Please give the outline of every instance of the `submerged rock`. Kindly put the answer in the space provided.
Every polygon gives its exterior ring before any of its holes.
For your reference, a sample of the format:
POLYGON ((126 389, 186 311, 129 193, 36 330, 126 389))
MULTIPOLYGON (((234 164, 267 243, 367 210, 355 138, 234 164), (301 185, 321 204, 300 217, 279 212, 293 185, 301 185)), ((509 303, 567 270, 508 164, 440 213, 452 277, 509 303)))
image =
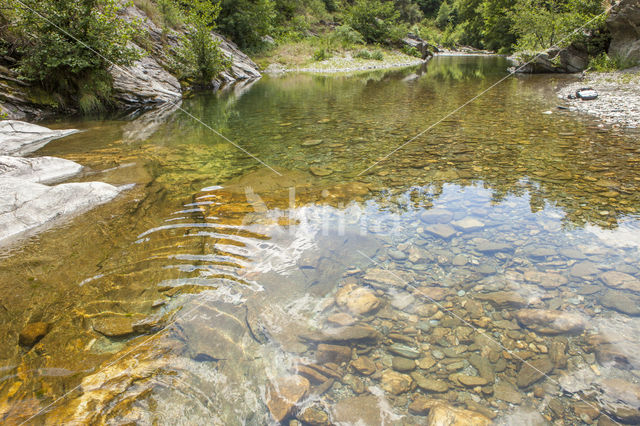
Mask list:
POLYGON ((497 292, 483 293, 479 293, 474 295, 475 299, 486 301, 490 302, 498 307, 520 308, 527 305, 527 300, 517 292, 509 291, 495 291, 497 292))
POLYGON ((582 332, 586 326, 586 322, 582 316, 578 314, 561 311, 542 309, 521 309, 515 313, 516 318, 524 326, 542 334, 551 334, 578 333, 582 332))
POLYGON ((427 423, 428 426, 453 426, 460 425, 487 426, 492 423, 491 419, 480 413, 451 406, 447 404, 436 404, 430 408, 427 423))
POLYGON ((366 356, 361 356, 351 363, 351 364, 354 369, 360 373, 364 375, 370 375, 376 372, 377 368, 375 363, 371 359, 366 356))
POLYGON ((622 313, 635 316, 640 315, 640 297, 622 291, 612 290, 608 290, 604 295, 599 298, 600 304, 608 308, 613 309, 622 313))
POLYGON ((394 371, 389 370, 383 373, 381 381, 381 387, 387 392, 396 395, 406 392, 409 390, 413 381, 409 375, 404 374, 394 371))
POLYGON ((314 342, 347 342, 370 341, 377 341, 382 337, 381 333, 372 327, 361 325, 355 325, 353 326, 347 326, 304 334, 300 336, 303 339, 314 342))
POLYGON ((340 364, 340 363, 349 361, 351 358, 351 348, 347 346, 334 345, 324 344, 319 344, 317 350, 316 357, 319 363, 323 363, 332 362, 340 364))
POLYGON ((104 317, 99 317, 93 320, 92 327, 95 331, 109 337, 123 337, 134 333, 133 324, 135 319, 123 316, 102 316, 104 317))
POLYGON ((456 232, 454 228, 449 225, 445 224, 436 224, 425 227, 425 231, 428 233, 446 240, 452 237, 456 232))
POLYGON ((535 283, 542 287, 547 288, 556 288, 565 284, 568 283, 568 278, 558 273, 552 272, 544 272, 538 271, 534 269, 529 269, 524 272, 524 279, 529 282, 535 283))
POLYGON ((296 375, 278 378, 274 381, 269 383, 267 387, 267 406, 271 414, 276 421, 280 422, 290 415, 293 409, 308 393, 310 386, 309 382, 306 378, 296 375))
POLYGON ((614 271, 608 271, 600 275, 601 280, 608 286, 613 288, 633 291, 636 292, 640 292, 640 280, 628 274, 622 272, 614 271))
POLYGON ((438 208, 434 208, 421 213, 420 217, 423 222, 430 224, 444 224, 448 223, 452 220, 453 216, 452 212, 448 210, 438 208))
POLYGON ((332 420, 334 424, 357 425, 381 425, 388 421, 389 414, 380 404, 378 397, 370 395, 350 397, 341 400, 334 405, 332 411, 332 420))
POLYGON ((541 379, 553 369, 553 364, 549 358, 545 356, 534 360, 528 360, 523 363, 517 377, 517 385, 521 388, 525 388, 538 381, 541 379))
POLYGON ((26 346, 32 346, 45 336, 48 332, 49 326, 46 322, 34 322, 26 325, 22 330, 19 335, 19 344, 26 346))
POLYGON ((338 290, 335 297, 336 302, 338 306, 345 307, 354 314, 362 315, 370 313, 378 308, 381 303, 380 299, 376 296, 372 290, 364 287, 358 287, 356 284, 350 283, 338 290))
POLYGON ((373 268, 368 270, 364 276, 364 280, 377 287, 399 287, 403 288, 407 286, 408 283, 412 281, 407 275, 406 273, 399 271, 394 271, 377 268, 373 268))

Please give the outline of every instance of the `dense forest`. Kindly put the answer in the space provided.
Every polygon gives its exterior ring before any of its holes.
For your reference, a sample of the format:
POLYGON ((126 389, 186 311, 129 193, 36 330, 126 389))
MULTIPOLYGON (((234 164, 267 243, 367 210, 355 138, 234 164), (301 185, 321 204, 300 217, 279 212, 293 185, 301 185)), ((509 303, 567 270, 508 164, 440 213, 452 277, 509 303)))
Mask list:
POLYGON ((168 34, 178 34, 181 46, 168 49, 163 65, 183 82, 194 85, 207 83, 228 65, 211 36, 212 30, 224 34, 246 52, 256 55, 268 53, 270 49, 290 43, 312 42, 318 48, 312 56, 321 61, 335 47, 375 45, 380 48, 402 49, 406 54, 418 55, 400 41, 409 34, 414 34, 433 44, 449 48, 464 46, 504 53, 519 51, 539 51, 557 44, 567 44, 579 38, 606 44, 606 35, 597 36, 604 25, 604 12, 609 5, 601 0, 220 0, 135 0, 131 3, 113 0, 9 0, 0 7, 0 66, 11 67, 23 82, 41 87, 52 104, 70 102, 89 112, 109 102, 110 88, 108 72, 109 63, 127 64, 146 53, 130 48, 130 40, 145 48, 145 31, 139 31, 137 21, 120 17, 123 7, 133 3, 168 34))

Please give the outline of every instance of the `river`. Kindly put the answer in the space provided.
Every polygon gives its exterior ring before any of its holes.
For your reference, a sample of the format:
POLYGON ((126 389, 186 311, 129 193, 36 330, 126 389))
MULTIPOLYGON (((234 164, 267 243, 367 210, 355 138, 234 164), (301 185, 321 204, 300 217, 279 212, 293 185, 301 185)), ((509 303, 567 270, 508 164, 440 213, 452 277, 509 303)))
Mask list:
POLYGON ((106 117, 48 122, 50 128, 81 128, 82 132, 51 143, 37 153, 71 159, 88 167, 76 181, 98 180, 117 185, 134 184, 116 200, 0 252, 0 419, 5 424, 266 424, 282 419, 284 424, 424 424, 448 413, 473 424, 637 424, 640 420, 640 251, 640 151, 637 134, 600 125, 593 120, 559 108, 554 87, 572 78, 559 76, 519 76, 506 79, 456 113, 452 111, 506 76, 507 60, 501 57, 439 56, 422 67, 333 76, 300 74, 266 77, 250 85, 185 99, 181 107, 227 137, 231 143, 179 110, 166 109, 132 117, 106 117), (37 322, 48 324, 44 337, 34 343, 19 343, 20 331, 37 322))

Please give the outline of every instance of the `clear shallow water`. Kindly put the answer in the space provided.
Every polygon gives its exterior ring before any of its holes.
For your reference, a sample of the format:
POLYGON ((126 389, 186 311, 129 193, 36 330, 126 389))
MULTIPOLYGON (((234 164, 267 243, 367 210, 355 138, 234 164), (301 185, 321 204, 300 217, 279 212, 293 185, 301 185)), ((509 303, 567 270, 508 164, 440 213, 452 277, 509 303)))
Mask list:
POLYGON ((307 394, 289 417, 349 423, 361 416, 367 424, 425 424, 428 398, 483 414, 502 424, 593 423, 600 419, 637 423, 640 392, 637 375, 639 295, 638 136, 602 128, 585 118, 558 111, 553 86, 559 82, 548 76, 510 79, 371 169, 376 161, 505 75, 506 61, 496 57, 437 57, 424 68, 330 77, 299 75, 263 79, 250 86, 215 95, 201 95, 185 101, 182 106, 274 168, 278 175, 178 111, 158 111, 130 120, 90 120, 52 124, 87 130, 44 147, 37 155, 55 155, 87 164, 89 171, 78 179, 137 184, 119 199, 3 252, 0 263, 3 298, 0 308, 0 414, 6 423, 115 422, 199 424, 265 424, 284 409, 272 396, 302 389, 307 394), (33 348, 18 344, 18 335, 27 323, 48 322, 48 332, 33 348), (292 380, 300 386, 276 385, 292 380))

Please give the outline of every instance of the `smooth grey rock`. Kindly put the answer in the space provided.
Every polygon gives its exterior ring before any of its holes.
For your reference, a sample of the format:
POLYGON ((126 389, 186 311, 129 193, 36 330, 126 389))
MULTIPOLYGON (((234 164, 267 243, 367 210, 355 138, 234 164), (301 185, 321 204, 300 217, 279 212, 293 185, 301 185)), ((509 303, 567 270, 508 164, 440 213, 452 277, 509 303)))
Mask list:
POLYGON ((599 298, 599 301, 602 306, 612 309, 625 314, 635 316, 640 315, 640 297, 626 292, 614 290, 608 290, 604 295, 599 298))
POLYGON ((613 7, 606 21, 607 26, 611 34, 611 41, 608 52, 610 56, 614 56, 633 61, 640 62, 640 3, 636 0, 622 0, 613 7))
POLYGON ((150 55, 144 55, 142 49, 132 44, 131 46, 140 52, 142 57, 129 66, 112 66, 109 71, 113 79, 113 87, 114 97, 124 108, 152 104, 161 104, 171 102, 177 102, 183 97, 178 80, 167 71, 150 55))
POLYGON ((551 48, 544 52, 538 54, 531 60, 524 56, 512 59, 516 62, 515 68, 515 72, 522 73, 573 73, 580 72, 587 68, 589 61, 589 54, 584 46, 577 44, 573 44, 565 48, 561 49, 556 47, 551 48))
POLYGON ((41 226, 59 218, 79 213, 111 200, 117 196, 120 190, 113 186, 105 183, 95 182, 61 184, 56 186, 48 186, 15 178, 0 178, 0 241, 1 241, 41 226))
POLYGON ((52 130, 48 128, 25 122, 13 120, 0 121, 0 155, 5 155, 22 156, 38 150, 53 140, 78 132, 79 131, 74 129, 60 130, 52 130))
POLYGON ((79 164, 72 161, 53 157, 19 158, 20 157, 0 156, 0 178, 10 177, 22 179, 29 182, 40 183, 44 184, 58 182, 79 174, 83 167, 79 164))

